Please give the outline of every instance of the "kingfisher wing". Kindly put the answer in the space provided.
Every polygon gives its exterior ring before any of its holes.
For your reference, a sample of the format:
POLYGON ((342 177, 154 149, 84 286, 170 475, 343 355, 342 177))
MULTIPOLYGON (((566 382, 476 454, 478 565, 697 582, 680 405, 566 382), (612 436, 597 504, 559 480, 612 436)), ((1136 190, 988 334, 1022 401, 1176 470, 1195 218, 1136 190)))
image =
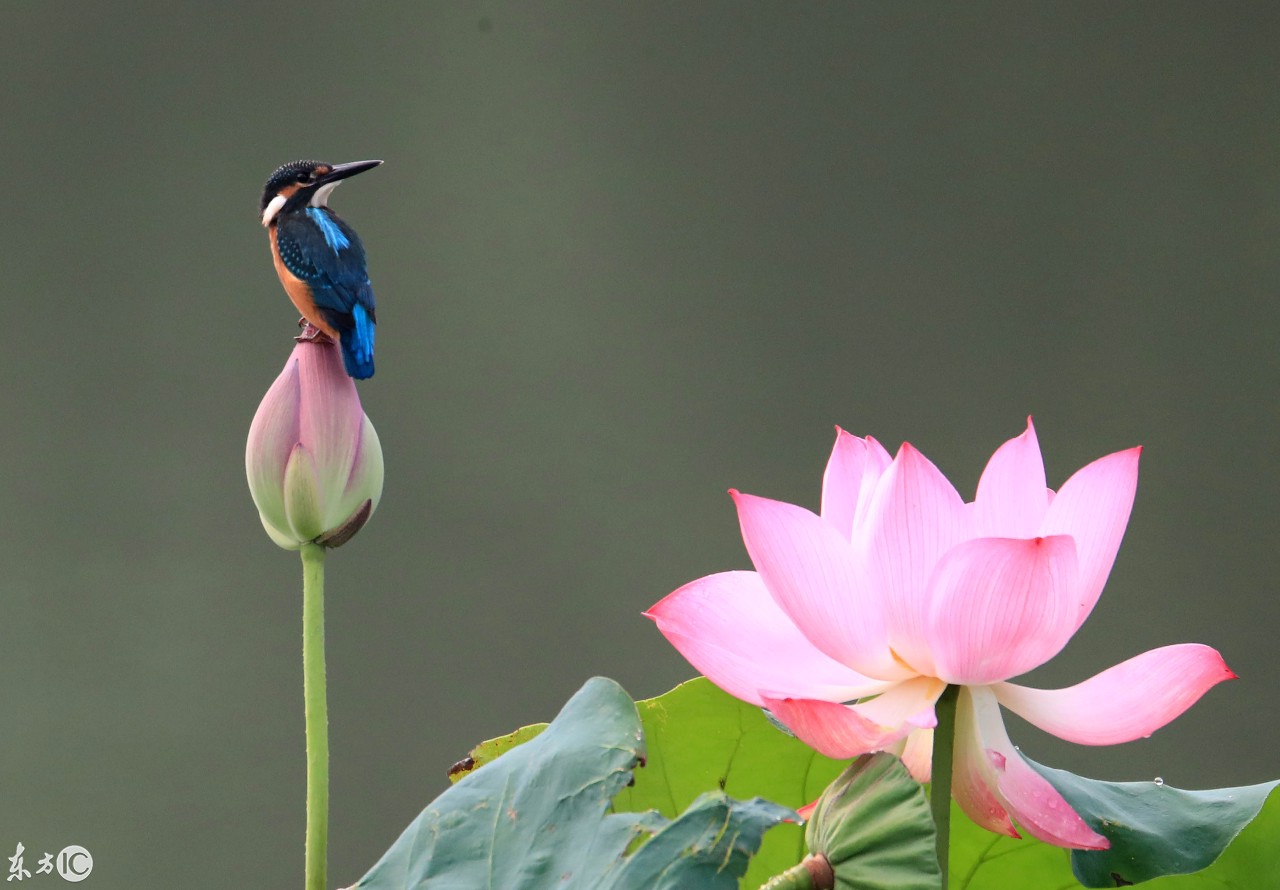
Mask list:
POLYGON ((304 213, 282 216, 277 222, 277 245, 286 268, 309 285, 317 305, 331 324, 342 333, 353 328, 353 314, 357 306, 361 306, 370 318, 375 318, 375 300, 367 269, 365 249, 358 236, 352 228, 326 208, 307 208, 304 213))

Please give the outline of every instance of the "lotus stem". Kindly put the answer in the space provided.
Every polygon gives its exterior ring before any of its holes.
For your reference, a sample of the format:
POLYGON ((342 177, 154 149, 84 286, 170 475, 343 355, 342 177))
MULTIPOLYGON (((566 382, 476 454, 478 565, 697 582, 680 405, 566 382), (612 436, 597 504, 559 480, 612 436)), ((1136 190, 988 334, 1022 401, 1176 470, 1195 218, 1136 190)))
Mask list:
POLYGON ((303 659, 307 769, 305 871, 305 890, 327 890, 327 838, 329 787, 328 764, 328 740, 323 591, 325 549, 320 544, 308 543, 301 546, 303 570, 303 659))
POLYGON ((948 685, 941 695, 935 707, 937 722, 934 732, 930 797, 930 806, 937 833, 937 854, 941 875, 941 890, 947 890, 949 861, 949 835, 951 811, 953 756, 957 703, 960 687, 955 685, 948 685))

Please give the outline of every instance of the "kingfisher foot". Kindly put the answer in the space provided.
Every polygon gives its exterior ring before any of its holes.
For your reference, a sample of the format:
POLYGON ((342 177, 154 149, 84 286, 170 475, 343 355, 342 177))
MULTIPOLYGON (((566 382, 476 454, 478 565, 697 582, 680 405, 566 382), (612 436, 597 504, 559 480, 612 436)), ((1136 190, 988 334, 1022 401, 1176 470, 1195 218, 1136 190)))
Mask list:
POLYGON ((301 334, 294 338, 296 342, 308 342, 331 343, 333 342, 332 338, 318 328, 313 325, 304 317, 299 319, 299 326, 302 330, 301 334))

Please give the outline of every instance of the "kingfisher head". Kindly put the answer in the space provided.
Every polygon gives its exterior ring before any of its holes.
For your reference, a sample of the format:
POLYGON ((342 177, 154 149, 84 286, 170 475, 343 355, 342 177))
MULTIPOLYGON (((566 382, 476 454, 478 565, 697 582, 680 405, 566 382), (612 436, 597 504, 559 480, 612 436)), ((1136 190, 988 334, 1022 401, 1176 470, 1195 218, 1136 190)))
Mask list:
POLYGON ((382 160, 371 160, 334 164, 311 160, 300 160, 285 164, 275 170, 266 182, 261 202, 262 224, 268 227, 280 212, 293 210, 308 206, 325 207, 330 194, 342 180, 380 165, 382 160))

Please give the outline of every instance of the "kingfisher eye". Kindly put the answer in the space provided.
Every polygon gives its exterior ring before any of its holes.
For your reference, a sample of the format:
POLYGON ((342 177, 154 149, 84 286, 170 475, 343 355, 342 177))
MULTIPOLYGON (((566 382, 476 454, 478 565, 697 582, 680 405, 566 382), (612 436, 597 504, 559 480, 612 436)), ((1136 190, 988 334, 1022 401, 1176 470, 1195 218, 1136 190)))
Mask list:
POLYGON ((298 173, 297 178, 298 183, 305 185, 310 183, 315 179, 314 174, 310 171, 302 171, 298 173))

